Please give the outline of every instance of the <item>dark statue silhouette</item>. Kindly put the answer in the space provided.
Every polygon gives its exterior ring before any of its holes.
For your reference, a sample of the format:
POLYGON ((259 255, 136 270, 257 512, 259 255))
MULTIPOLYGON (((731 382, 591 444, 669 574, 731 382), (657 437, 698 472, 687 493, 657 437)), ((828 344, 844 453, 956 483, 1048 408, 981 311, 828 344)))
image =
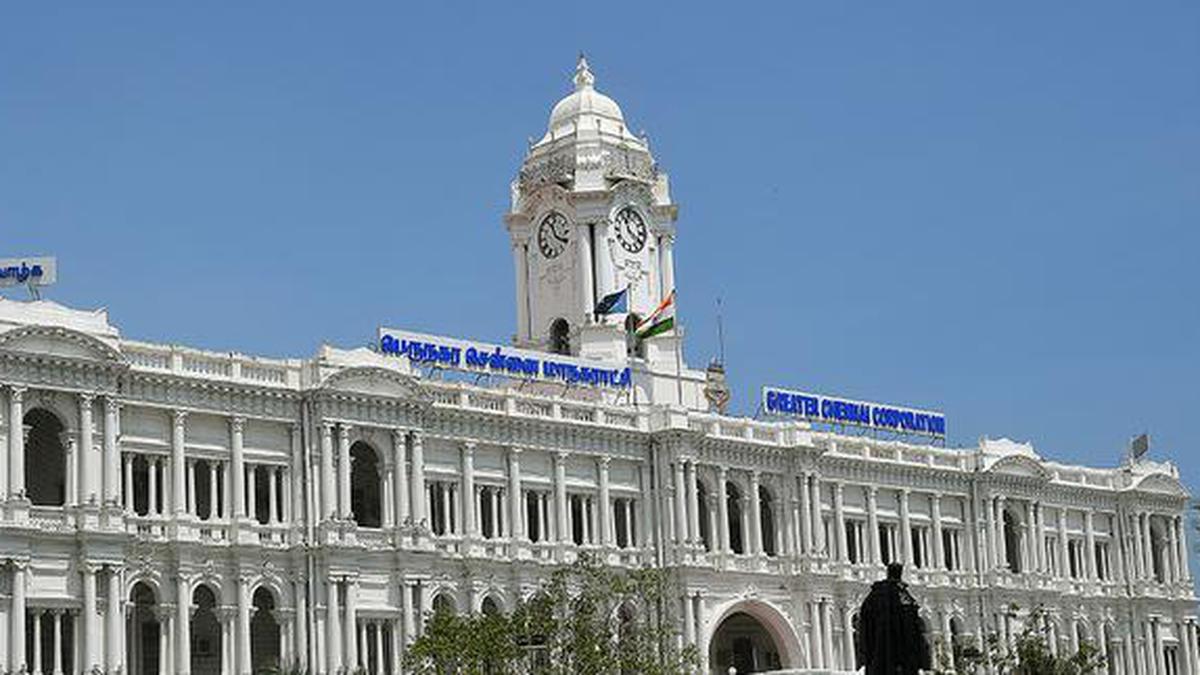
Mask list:
POLYGON ((919 606, 901 579, 903 567, 900 563, 890 563, 887 567, 887 578, 874 583, 860 609, 856 645, 857 665, 865 668, 866 675, 915 675, 918 671, 930 669, 930 652, 922 620, 919 616, 919 606))

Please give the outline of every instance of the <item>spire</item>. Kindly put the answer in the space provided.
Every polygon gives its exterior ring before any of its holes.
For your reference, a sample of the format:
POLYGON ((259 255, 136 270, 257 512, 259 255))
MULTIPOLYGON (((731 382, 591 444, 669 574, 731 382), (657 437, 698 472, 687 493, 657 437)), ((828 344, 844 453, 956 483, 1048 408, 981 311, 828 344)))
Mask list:
POLYGON ((579 56, 575 73, 573 80, 575 85, 576 91, 593 88, 595 78, 591 71, 585 56, 581 51, 579 56))

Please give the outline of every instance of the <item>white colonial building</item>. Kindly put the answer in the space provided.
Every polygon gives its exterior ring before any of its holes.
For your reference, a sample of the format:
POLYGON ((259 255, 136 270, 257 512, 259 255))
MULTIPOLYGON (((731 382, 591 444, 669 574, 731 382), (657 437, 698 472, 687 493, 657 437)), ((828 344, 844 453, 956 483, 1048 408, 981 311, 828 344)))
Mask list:
POLYGON ((1100 470, 1043 460, 1030 445, 995 440, 957 449, 833 431, 798 421, 760 421, 721 415, 722 372, 687 368, 679 330, 638 343, 628 340, 625 314, 597 317, 591 311, 602 296, 629 287, 629 311, 644 317, 674 289, 672 248, 677 210, 645 140, 630 133, 618 105, 595 90, 592 74, 581 61, 572 93, 555 106, 546 135, 530 147, 506 216, 516 273, 516 345, 462 350, 452 340, 388 333, 390 348, 346 350, 325 346, 312 359, 272 359, 135 341, 121 336, 105 311, 78 311, 46 301, 0 303, 0 668, 38 673, 251 673, 275 662, 303 665, 311 673, 399 673, 398 656, 433 607, 501 612, 535 589, 550 569, 589 550, 613 566, 667 566, 677 571, 680 639, 698 646, 705 671, 852 670, 853 613, 886 561, 903 561, 937 644, 976 642, 992 631, 1011 641, 1032 607, 1049 610, 1057 650, 1090 640, 1106 652, 1111 674, 1200 674, 1194 590, 1188 566, 1185 518, 1188 496, 1173 465, 1142 460, 1100 470))

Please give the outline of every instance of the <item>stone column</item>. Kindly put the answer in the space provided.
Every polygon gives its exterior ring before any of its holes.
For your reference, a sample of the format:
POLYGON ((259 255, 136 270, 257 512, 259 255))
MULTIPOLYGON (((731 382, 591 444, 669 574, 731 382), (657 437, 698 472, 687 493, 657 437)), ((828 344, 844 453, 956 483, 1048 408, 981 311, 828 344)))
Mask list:
POLYGON ((836 557, 838 562, 848 562, 847 530, 844 515, 844 484, 840 481, 833 483, 834 511, 835 528, 834 526, 836 557))
POLYGON ((393 477, 395 488, 395 525, 402 528, 410 521, 409 498, 409 485, 407 471, 407 443, 406 432, 400 429, 394 429, 392 433, 394 473, 393 477))
POLYGON ((240 417, 230 417, 232 459, 231 478, 232 513, 235 520, 243 520, 247 517, 245 478, 246 477, 243 444, 245 419, 240 417))
POLYGON ((352 427, 342 422, 339 426, 338 469, 338 479, 339 493, 338 500, 339 506, 338 513, 340 518, 348 521, 351 517, 350 478, 351 478, 350 435, 352 427))
POLYGON ((1155 576, 1153 562, 1153 541, 1151 535, 1151 521, 1152 515, 1147 512, 1141 512, 1139 522, 1140 527, 1139 532, 1143 542, 1142 549, 1144 557, 1143 565, 1146 580, 1154 580, 1155 576))
POLYGON ((177 409, 173 414, 171 457, 172 481, 172 490, 173 496, 172 511, 176 518, 184 516, 186 512, 187 493, 186 489, 185 436, 187 412, 177 409))
POLYGON ((412 643, 416 636, 416 619, 413 600, 413 594, 414 582, 404 579, 402 582, 402 607, 404 627, 404 643, 406 646, 412 643))
POLYGON ((512 446, 508 448, 509 479, 509 488, 510 538, 514 540, 525 539, 525 520, 522 508, 521 475, 520 462, 521 448, 512 446))
POLYGON ((176 648, 176 673, 186 675, 190 673, 191 658, 190 647, 190 621, 192 606, 188 578, 182 574, 177 574, 176 606, 177 612, 175 623, 177 629, 176 648))
POLYGON ((76 670, 89 670, 95 665, 99 665, 98 650, 100 642, 100 636, 97 624, 97 593, 96 574, 98 567, 90 563, 85 562, 80 565, 82 576, 83 603, 82 640, 82 664, 76 663, 76 670))
POLYGON ((811 499, 809 485, 810 473, 804 470, 800 477, 800 489, 799 522, 802 545, 804 554, 812 554, 814 546, 813 537, 813 531, 811 519, 811 499))
POLYGON ((693 598, 690 592, 685 591, 681 599, 682 603, 684 628, 683 633, 685 644, 690 645, 696 644, 697 639, 694 610, 693 598))
POLYGON ((124 501, 125 511, 129 513, 134 513, 135 507, 132 465, 134 456, 130 453, 123 453, 124 483, 124 501))
POLYGON ((719 549, 723 554, 730 554, 730 535, 727 486, 728 482, 727 468, 723 465, 718 467, 718 493, 719 531, 720 542, 719 549))
POLYGON ((197 460, 191 459, 186 461, 187 469, 187 513, 189 517, 199 517, 196 496, 196 464, 197 460))
POLYGON ((673 466, 674 482, 674 511, 675 541, 677 545, 684 545, 688 540, 688 526, 686 504, 686 490, 684 462, 683 458, 677 456, 673 466))
POLYGON ((338 595, 338 578, 328 578, 326 582, 326 629, 327 633, 326 640, 327 671, 331 674, 339 673, 343 664, 340 647, 342 631, 338 595))
POLYGON ((32 610, 33 639, 32 672, 36 675, 42 675, 43 672, 42 667, 43 665, 41 620, 43 612, 42 608, 36 608, 32 610))
POLYGON ((53 657, 52 659, 53 675, 63 675, 62 652, 62 618, 64 614, 64 610, 60 609, 55 609, 50 611, 53 618, 53 657))
POLYGON ((785 508, 786 545, 788 554, 794 557, 800 554, 800 544, 801 538, 798 532, 798 522, 797 513, 798 503, 795 494, 795 486, 796 480, 795 475, 789 472, 782 477, 783 489, 780 496, 784 500, 785 508))
POLYGON ((258 516, 257 509, 257 465, 251 464, 247 466, 247 513, 250 520, 257 521, 258 516))
MULTIPOLYGON (((8 633, 11 637, 8 641, 8 660, 14 673, 25 667, 30 663, 25 659, 25 606, 26 580, 25 569, 30 564, 22 560, 13 560, 12 565, 12 600, 8 614, 8 633)), ((18 416, 9 419, 23 419, 18 416)))
POLYGON ((106 504, 119 504, 119 495, 120 455, 118 445, 119 413, 120 404, 114 396, 109 395, 105 397, 104 451, 103 466, 103 499, 106 504))
MULTIPOLYGON (((517 327, 516 336, 522 341, 530 339, 529 305, 528 290, 528 269, 527 250, 525 244, 513 241, 512 247, 515 275, 515 286, 517 313, 517 327)), ((588 263, 581 263, 578 268, 585 272, 584 277, 590 282, 590 272, 588 263)), ((580 261, 590 261, 590 257, 580 257, 580 261)), ((587 237, 577 236, 582 247, 582 241, 587 237)))
MULTIPOLYGON (((1178 538, 1178 547, 1180 562, 1180 568, 1182 571, 1182 581, 1190 585, 1193 577, 1190 571, 1189 560, 1189 550, 1187 540, 1187 522, 1185 517, 1181 516, 1176 519, 1178 538)), ((1198 671, 1194 671, 1195 675, 1200 675, 1200 668, 1198 671)), ((1196 625, 1192 624, 1193 631, 1196 625)), ((1193 649, 1194 654, 1197 651, 1193 649)), ((1199 657, 1196 661, 1200 661, 1199 657)))
POLYGON ((332 437, 334 425, 328 422, 321 422, 321 513, 324 519, 330 519, 336 517, 337 511, 337 499, 336 474, 334 469, 333 452, 333 442, 332 437))
POLYGON ((671 234, 664 234, 661 239, 661 261, 662 269, 661 273, 662 285, 661 297, 664 298, 674 290, 674 274, 673 251, 674 236, 671 234))
POLYGON ((566 475, 565 464, 567 456, 567 452, 560 452, 555 455, 554 462, 555 476, 554 480, 557 515, 557 541, 566 542, 570 540, 570 533, 567 526, 568 522, 568 509, 566 489, 566 475))
POLYGON ((412 469, 411 473, 412 483, 410 493, 412 500, 412 519, 415 524, 424 527, 426 518, 425 503, 425 486, 423 448, 423 438, 421 433, 414 431, 411 436, 412 442, 412 469))
POLYGON ((237 655, 237 674, 242 675, 251 675, 250 615, 251 604, 249 594, 249 579, 245 576, 239 576, 237 580, 237 622, 236 633, 237 655))
POLYGON ((608 236, 608 224, 605 220, 595 224, 595 253, 594 257, 596 270, 596 285, 595 294, 598 299, 614 291, 614 283, 612 277, 613 272, 611 262, 610 242, 608 236))
POLYGON ((822 510, 822 505, 821 484, 819 475, 814 473, 812 477, 813 484, 811 496, 811 510, 812 526, 815 550, 824 553, 826 552, 825 531, 822 510))
POLYGON ((942 570, 946 569, 943 539, 943 532, 941 516, 941 501, 942 497, 941 493, 934 493, 931 497, 931 514, 933 529, 933 556, 935 559, 930 567, 938 570, 942 570))
POLYGON ((358 664, 358 645, 356 637, 357 629, 357 601, 358 579, 354 577, 348 577, 346 581, 345 636, 345 664, 352 669, 358 664))
MULTIPOLYGON (((23 398, 26 391, 25 386, 10 386, 9 409, 10 431, 8 435, 9 447, 9 478, 8 495, 14 499, 23 499, 25 494, 24 443, 24 425, 23 398)), ((22 640, 19 646, 23 661, 24 647, 24 625, 22 621, 16 621, 22 625, 22 640)))
POLYGON ((1098 577, 1098 572, 1095 562, 1095 542, 1093 516, 1093 511, 1089 509, 1084 512, 1085 524, 1086 549, 1084 554, 1086 575, 1087 579, 1095 581, 1098 577))
MULTIPOLYGON (((125 667, 124 651, 125 639, 124 633, 125 617, 123 602, 124 595, 122 573, 120 567, 109 565, 108 570, 109 581, 108 586, 108 599, 105 619, 106 623, 106 663, 109 674, 125 667)), ((97 626, 95 633, 99 638, 99 630, 97 626)), ((95 618, 91 622, 95 624, 95 618)))
POLYGON ((907 568, 913 567, 914 558, 912 544, 912 533, 909 506, 909 502, 910 492, 906 489, 902 489, 899 494, 900 522, 900 529, 902 560, 907 568))
POLYGON ((599 543, 606 548, 613 544, 613 529, 612 506, 609 481, 609 465, 611 460, 610 456, 603 456, 598 461, 598 474, 600 509, 599 513, 601 538, 599 543))
POLYGON ((159 462, 157 457, 153 456, 146 456, 148 476, 148 504, 147 515, 154 516, 159 513, 158 496, 158 470, 159 462))
POLYGON ((841 611, 843 638, 843 668, 847 671, 856 671, 856 663, 853 626, 853 615, 854 607, 848 602, 842 606, 841 611))
POLYGON ((278 492, 278 485, 280 478, 280 467, 267 465, 266 472, 268 483, 268 523, 274 525, 280 523, 279 510, 280 504, 278 492))
POLYGON ((754 470, 750 472, 750 494, 749 523, 750 521, 749 536, 750 541, 747 549, 748 553, 757 555, 763 553, 763 540, 761 514, 760 475, 758 471, 754 470))
MULTIPOLYGON (((1045 573, 1048 567, 1045 531, 1045 506, 1039 501, 1034 505, 1035 525, 1035 541, 1036 560, 1037 568, 1040 573, 1045 573)), ((1113 534, 1114 541, 1118 541, 1116 534, 1115 528, 1113 534)))
POLYGON ((867 491, 868 538, 871 560, 874 565, 879 565, 883 562, 880 549, 878 515, 877 500, 878 488, 874 486, 868 486, 867 491))
MULTIPOLYGON (((95 429, 93 415, 94 396, 89 393, 79 394, 79 416, 80 422, 79 445, 79 462, 83 467, 82 480, 78 486, 77 503, 87 505, 94 497, 97 502, 102 502, 103 496, 101 483, 102 475, 102 464, 94 446, 94 435, 95 429)), ((13 425, 13 431, 19 430, 21 425, 13 425)))
POLYGON ((832 600, 827 598, 821 601, 823 643, 822 644, 823 658, 826 668, 831 670, 835 668, 832 633, 832 600))
POLYGON ((477 527, 475 491, 474 461, 475 445, 472 441, 461 444, 461 468, 462 474, 461 505, 463 520, 463 533, 470 538, 477 538, 479 534, 477 527))
POLYGON ((1067 520, 1065 507, 1061 506, 1058 509, 1058 529, 1059 547, 1058 551, 1060 578, 1069 578, 1070 574, 1067 558, 1067 553, 1068 543, 1066 525, 1067 520))
POLYGON ((819 600, 810 600, 808 603, 808 612, 810 620, 809 625, 809 656, 811 669, 820 669, 824 667, 823 660, 821 656, 822 650, 821 646, 822 644, 820 623, 819 600))

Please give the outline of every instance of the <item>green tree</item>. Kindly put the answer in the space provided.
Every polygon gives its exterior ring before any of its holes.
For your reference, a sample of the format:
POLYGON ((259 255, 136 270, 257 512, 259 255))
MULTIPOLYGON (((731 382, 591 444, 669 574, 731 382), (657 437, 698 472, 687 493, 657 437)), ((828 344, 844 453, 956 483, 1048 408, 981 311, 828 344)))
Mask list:
MULTIPOLYGON (((1056 654, 1050 648, 1051 635, 1048 614, 1042 605, 1032 609, 1020 632, 1015 638, 1013 648, 1008 649, 999 635, 993 631, 984 637, 982 649, 973 644, 948 645, 943 641, 938 642, 939 668, 942 672, 953 672, 962 675, 975 675, 986 672, 990 668, 1003 675, 1087 675, 1101 669, 1105 663, 1101 650, 1090 641, 1081 641, 1079 648, 1073 655, 1060 651, 1056 654), (951 667, 950 649, 957 649, 951 667)), ((1015 613, 1018 607, 1012 606, 1009 611, 1015 613)))
POLYGON ((694 671, 698 660, 694 647, 678 648, 678 623, 672 613, 677 590, 669 572, 653 569, 626 571, 605 567, 586 555, 571 566, 557 568, 530 599, 519 602, 509 615, 456 615, 445 610, 432 614, 422 635, 405 651, 404 662, 412 672, 433 675, 500 675, 534 673, 549 675, 605 675, 618 672, 654 675, 681 675, 694 671))

